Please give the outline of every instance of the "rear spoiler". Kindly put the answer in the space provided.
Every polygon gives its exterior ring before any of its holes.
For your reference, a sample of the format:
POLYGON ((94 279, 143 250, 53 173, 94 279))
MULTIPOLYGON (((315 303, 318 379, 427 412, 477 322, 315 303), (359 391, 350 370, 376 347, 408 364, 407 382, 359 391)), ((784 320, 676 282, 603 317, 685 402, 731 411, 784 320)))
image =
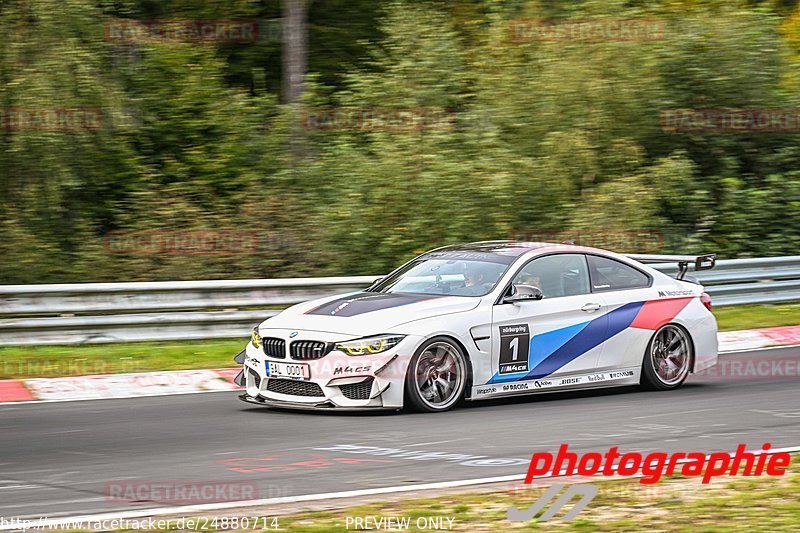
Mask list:
POLYGON ((686 274, 691 263, 696 271, 713 269, 716 263, 716 254, 706 254, 694 256, 692 255, 650 255, 626 254, 626 257, 642 263, 678 263, 679 272, 676 278, 682 280, 686 274))

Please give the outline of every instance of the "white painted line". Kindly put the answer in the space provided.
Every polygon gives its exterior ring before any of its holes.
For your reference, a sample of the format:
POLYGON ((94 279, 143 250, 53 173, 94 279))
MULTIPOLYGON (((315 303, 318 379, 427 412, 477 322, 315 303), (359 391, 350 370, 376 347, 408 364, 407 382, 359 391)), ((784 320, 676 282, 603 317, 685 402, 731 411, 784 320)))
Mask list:
MULTIPOLYGON (((92 523, 114 520, 137 519, 161 516, 197 516, 196 513, 243 508, 348 498, 441 489, 445 489, 524 480, 527 474, 512 475, 420 484, 315 494, 244 501, 144 509, 128 511, 76 516, 41 520, 34 517, 28 527, 38 529, 62 527, 66 525, 73 525, 77 522, 92 523)), ((767 455, 786 452, 791 453, 800 452, 800 446, 769 449, 767 455)), ((557 477, 565 477, 566 469, 557 475, 549 474, 534 477, 536 480, 557 477)), ((18 530, 20 528, 10 525, 0 525, 0 531, 18 530)), ((760 449, 745 451, 760 456, 764 451, 760 449)), ((676 464, 683 464, 689 462, 688 458, 676 461, 676 464)), ((624 476, 628 478, 641 477, 641 474, 637 476, 624 476)), ((736 452, 729 452, 730 457, 734 456, 736 452)), ((707 460, 711 455, 706 455, 707 460)))

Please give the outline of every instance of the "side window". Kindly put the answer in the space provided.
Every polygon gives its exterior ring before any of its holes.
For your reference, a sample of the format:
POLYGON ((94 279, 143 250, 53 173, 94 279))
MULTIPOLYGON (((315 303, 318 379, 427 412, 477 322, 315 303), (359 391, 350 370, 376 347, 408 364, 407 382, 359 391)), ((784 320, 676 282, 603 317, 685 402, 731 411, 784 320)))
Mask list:
POLYGON ((597 292, 627 289, 644 288, 650 286, 650 278, 642 272, 619 261, 605 257, 589 255, 588 260, 591 273, 592 285, 592 291, 597 292))
POLYGON ((585 256, 581 254, 560 254, 556 255, 550 255, 535 259, 523 267, 513 280, 513 284, 523 284, 535 286, 542 290, 544 298, 550 298, 586 294, 590 293, 588 269, 585 256))

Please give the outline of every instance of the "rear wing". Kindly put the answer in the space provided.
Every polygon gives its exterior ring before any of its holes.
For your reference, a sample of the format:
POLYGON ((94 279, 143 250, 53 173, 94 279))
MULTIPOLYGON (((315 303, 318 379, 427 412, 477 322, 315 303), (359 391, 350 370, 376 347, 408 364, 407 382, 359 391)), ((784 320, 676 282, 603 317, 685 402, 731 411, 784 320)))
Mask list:
POLYGON ((681 281, 685 276, 690 264, 694 264, 694 271, 707 270, 714 268, 716 261, 716 254, 688 255, 652 255, 626 254, 626 257, 642 263, 677 263, 679 270, 678 275, 675 277, 681 281))

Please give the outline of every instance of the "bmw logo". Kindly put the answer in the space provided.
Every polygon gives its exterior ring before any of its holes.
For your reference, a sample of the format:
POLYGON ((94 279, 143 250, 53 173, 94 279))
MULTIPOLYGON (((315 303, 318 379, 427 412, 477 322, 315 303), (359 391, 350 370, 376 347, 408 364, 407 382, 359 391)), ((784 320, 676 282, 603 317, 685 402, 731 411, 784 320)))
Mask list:
POLYGON ((289 338, 293 338, 297 336, 298 334, 298 332, 296 331, 292 331, 294 332, 291 332, 289 336, 291 337, 289 338))

